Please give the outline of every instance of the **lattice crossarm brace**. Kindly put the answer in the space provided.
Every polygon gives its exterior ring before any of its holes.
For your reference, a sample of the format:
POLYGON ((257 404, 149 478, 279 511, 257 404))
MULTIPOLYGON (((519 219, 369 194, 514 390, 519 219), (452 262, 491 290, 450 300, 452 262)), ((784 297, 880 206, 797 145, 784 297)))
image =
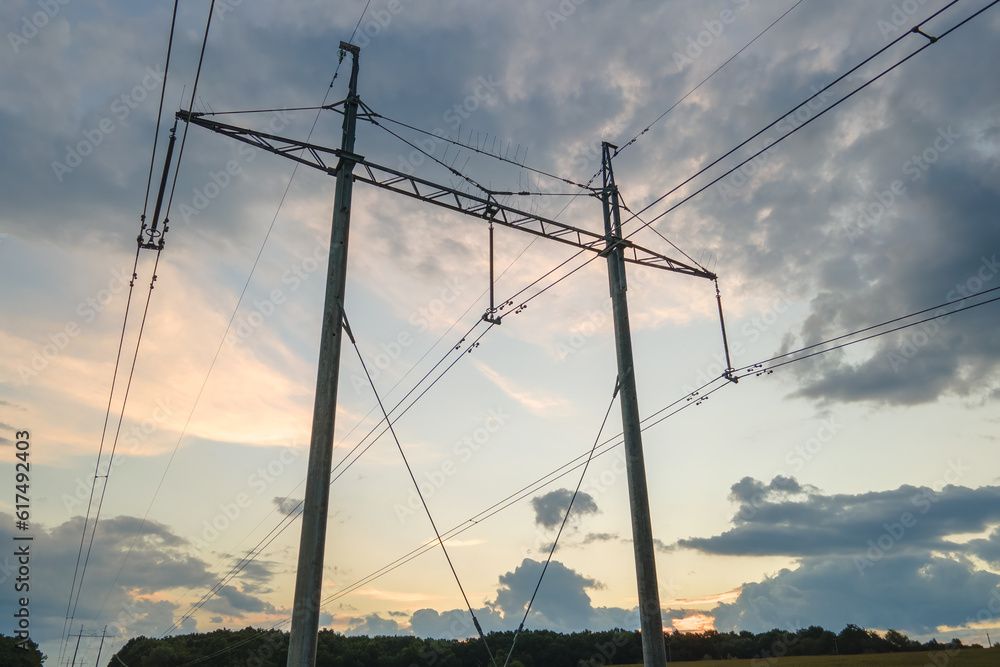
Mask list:
MULTIPOLYGON (((179 111, 176 115, 179 119, 205 128, 335 176, 341 160, 354 164, 353 180, 362 182, 451 210, 599 254, 606 253, 607 241, 605 235, 553 220, 501 203, 488 192, 481 195, 462 191, 376 164, 358 155, 346 155, 340 150, 205 119, 202 114, 179 111), (327 162, 335 159, 338 165, 330 166, 327 162)), ((624 246, 624 260, 630 263, 713 280, 715 275, 635 244, 625 239, 618 239, 616 246, 624 246)))

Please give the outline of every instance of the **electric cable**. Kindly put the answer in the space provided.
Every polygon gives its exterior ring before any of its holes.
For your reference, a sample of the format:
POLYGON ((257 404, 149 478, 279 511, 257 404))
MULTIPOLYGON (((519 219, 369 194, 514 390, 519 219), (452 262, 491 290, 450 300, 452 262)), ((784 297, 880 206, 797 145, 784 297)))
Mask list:
MULTIPOLYGON (((913 322, 869 335, 859 339, 850 341, 764 368, 765 364, 797 354, 882 327, 932 311, 946 307, 954 302, 942 304, 845 334, 789 352, 781 354, 766 360, 750 365, 739 368, 735 372, 760 375, 789 364, 842 348, 914 326, 962 312, 1000 300, 1000 296, 991 299, 952 310, 948 312, 938 314, 913 322)), ((996 287, 959 300, 960 302, 986 294, 1000 289, 996 287)))
POLYGON ((155 163, 155 159, 159 133, 162 118, 163 106, 172 50, 172 45, 176 23, 179 0, 175 0, 173 9, 163 76, 161 84, 161 91, 151 154, 150 164, 144 201, 143 212, 140 218, 141 222, 145 222, 155 163))
MULTIPOLYGON (((658 220, 703 192, 784 140, 810 124, 883 77, 947 35, 995 5, 999 0, 994 1, 943 33, 933 41, 929 41, 924 45, 856 88, 826 108, 811 116, 803 122, 765 147, 671 206, 629 234, 628 238, 640 230, 650 226, 658 220)), ((894 40, 789 111, 753 135, 719 157, 640 210, 638 214, 642 214, 701 175, 727 157, 819 96, 858 69, 915 31, 910 30, 894 40)), ((932 19, 959 1, 953 0, 948 4, 920 23, 915 28, 932 19)), ((627 219, 623 225, 631 221, 634 217, 627 219)))
MULTIPOLYGON (((212 19, 214 12, 215 0, 211 0, 202 44, 200 52, 190 100, 188 112, 189 116, 193 111, 199 81, 212 19)), ((169 214, 175 191, 182 158, 183 156, 190 123, 185 123, 184 131, 182 137, 176 166, 165 213, 164 218, 169 220, 169 214)))
MULTIPOLYGON (((221 340, 199 389, 187 418, 163 471, 142 519, 132 539, 131 543, 115 577, 116 583, 148 518, 150 512, 160 491, 182 441, 211 374, 218 359, 249 286, 265 247, 276 224, 279 215, 296 174, 299 164, 296 162, 266 233, 262 241, 221 340)), ((338 75, 344 57, 341 57, 324 97, 323 104, 318 109, 324 108, 338 75)), ((307 138, 311 138, 321 114, 317 113, 307 138)), ((358 23, 362 20, 369 4, 369 0, 358 23)), ((107 596, 100 609, 102 610, 107 601, 107 596)), ((108 591, 109 597, 114 585, 108 591)), ((232 554, 227 554, 224 560, 232 554)), ((351 40, 355 36, 352 32, 351 40)))
POLYGON ((86 512, 71 585, 71 589, 61 636, 61 643, 59 660, 61 662, 68 638, 71 622, 70 611, 77 580, 85 540, 95 493, 109 420, 123 347, 131 301, 135 282, 140 250, 137 243, 136 253, 126 301, 121 333, 118 346, 104 422, 102 428, 102 433, 86 512))
POLYGON ((352 332, 346 312, 341 304, 341 312, 344 328, 357 354, 377 402, 383 414, 385 421, 399 452, 439 544, 470 613, 475 627, 483 643, 492 664, 496 667, 496 662, 485 635, 446 547, 418 482, 403 449, 400 441, 382 401, 352 332))
MULTIPOLYGON (((433 161, 442 166, 454 175, 464 180, 487 195, 491 194, 490 190, 463 173, 433 155, 390 129, 374 120, 371 120, 372 123, 424 155, 433 161)), ((367 106, 362 103, 362 106, 370 111, 367 106)))
MULTIPOLYGON (((85 520, 68 605, 68 614, 65 627, 70 627, 75 617, 96 535, 110 476, 113 469, 114 458, 124 418, 124 414, 135 369, 155 281, 157 277, 156 273, 163 246, 161 244, 156 253, 151 280, 143 313, 136 340, 135 348, 127 380, 117 425, 109 456, 107 473, 103 476, 104 482, 98 500, 86 553, 82 558, 82 567, 80 562, 83 551, 83 544, 86 539, 89 520, 85 520)), ((88 505, 88 517, 99 476, 96 470, 91 493, 91 499, 88 505)), ((60 661, 64 654, 68 641, 67 635, 60 650, 60 661)), ((103 450, 104 435, 102 434, 101 450, 103 450)), ((117 375, 118 360, 116 361, 115 375, 117 375)), ((100 453, 97 466, 100 467, 100 453)), ((134 283, 135 273, 130 283, 134 283)), ((123 322, 123 337, 125 327, 123 322)))
POLYGON ((618 155, 627 148, 636 142, 640 137, 648 132, 651 128, 671 111, 683 102, 722 69, 741 54, 793 10, 800 5, 803 0, 799 0, 776 19, 755 37, 751 40, 713 71, 698 84, 686 93, 651 123, 620 148, 616 148, 612 158, 618 155))
MULTIPOLYGON (((426 542, 389 564, 356 582, 328 596, 323 602, 324 606, 404 565, 435 547, 438 543, 457 536, 575 470, 586 465, 594 458, 610 452, 623 442, 620 434, 600 444, 600 452, 596 445, 591 450, 512 494, 449 530, 439 534, 436 540, 426 542), (586 462, 572 465, 586 456, 586 462)), ((704 389, 723 380, 724 376, 719 376, 641 420, 643 433, 689 407, 699 405, 713 394, 733 383, 723 382, 708 391, 704 389), (682 404, 676 410, 663 414, 678 404, 682 404)), ((786 361, 756 374, 760 376, 767 371, 856 343, 917 325, 925 322, 968 310, 1000 300, 1000 296, 917 321, 838 346, 786 361)), ((760 368, 764 363, 841 339, 845 337, 909 318, 942 307, 936 306, 834 338, 754 364, 742 367, 740 371, 760 368)), ((965 298, 972 298, 1000 289, 997 287, 965 298)), ((273 629, 287 622, 287 618, 275 625, 273 629)))
POLYGON ((560 526, 550 548, 549 553, 541 572, 537 583, 531 597, 527 603, 523 617, 513 637, 511 646, 503 667, 508 667, 510 659, 513 654, 518 638, 530 613, 531 608, 535 600, 548 567, 551 562, 561 536, 570 516, 573 505, 578 495, 606 424, 620 389, 620 384, 617 379, 612 397, 599 429, 593 445, 585 462, 576 487, 570 499, 560 526))
POLYGON ((407 123, 393 119, 376 112, 369 108, 369 112, 373 117, 380 118, 392 123, 456 146, 461 147, 497 160, 518 166, 527 170, 584 190, 590 190, 589 186, 578 183, 570 179, 550 173, 540 169, 530 167, 523 163, 515 161, 493 153, 437 133, 428 131, 407 123))

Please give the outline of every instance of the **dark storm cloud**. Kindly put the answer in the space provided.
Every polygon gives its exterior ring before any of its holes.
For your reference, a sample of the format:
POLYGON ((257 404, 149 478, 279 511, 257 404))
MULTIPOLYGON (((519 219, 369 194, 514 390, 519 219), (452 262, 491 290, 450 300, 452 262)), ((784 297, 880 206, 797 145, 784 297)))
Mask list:
MULTIPOLYGON (((561 525, 573 494, 569 489, 557 489, 532 499, 531 503, 535 513, 535 520, 538 525, 548 529, 555 529, 561 525)), ((571 521, 574 517, 578 517, 588 514, 595 514, 599 512, 598 507, 592 496, 585 492, 580 492, 575 499, 570 515, 571 521)))

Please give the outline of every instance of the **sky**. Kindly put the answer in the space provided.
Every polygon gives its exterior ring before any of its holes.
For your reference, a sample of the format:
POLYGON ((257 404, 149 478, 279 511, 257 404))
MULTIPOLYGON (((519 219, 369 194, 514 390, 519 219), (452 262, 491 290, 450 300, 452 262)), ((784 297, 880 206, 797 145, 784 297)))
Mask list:
MULTIPOLYGON (((623 202, 658 233, 624 213, 625 230, 639 244, 718 273, 733 366, 739 368, 925 309, 941 317, 726 384, 713 394, 688 395, 726 369, 714 286, 709 280, 629 265, 628 292, 641 417, 682 409, 642 433, 665 628, 724 631, 848 625, 978 643, 1000 634, 1000 479, 996 462, 1000 361, 997 304, 979 306, 1000 283, 1000 79, 1000 9, 992 7, 947 35, 990 1, 789 0, 454 2, 261 2, 216 1, 193 108, 201 112, 289 109, 210 118, 329 146, 339 145, 341 115, 313 108, 345 98, 351 57, 338 68, 338 45, 352 36, 360 49, 359 96, 381 119, 359 123, 356 152, 379 164, 459 189, 547 193, 505 197, 510 205, 600 233, 601 203, 579 191, 599 169, 601 141, 622 147, 613 164, 623 202), (792 114, 671 195, 660 197, 791 110, 792 114), (824 110, 925 44, 932 45, 829 111, 824 110), (884 47, 886 51, 800 108, 799 104, 884 47), (800 126, 796 132, 711 186, 712 181, 800 126)), ((30 632, 55 664, 79 632, 81 655, 93 660, 106 627, 105 656, 133 636, 279 625, 290 616, 310 427, 333 197, 332 177, 197 127, 177 128, 181 161, 152 292, 155 251, 142 250, 128 296, 140 218, 157 188, 173 112, 189 104, 210 3, 180 2, 169 70, 164 69, 173 3, 14 1, 3 4, 0 188, 0 446, 1 634, 12 635, 19 601, 13 537, 30 535, 30 632), (28 451, 28 531, 16 526, 16 454, 28 451), (268 544, 234 578, 225 575, 262 540, 268 544), (160 87, 166 73, 163 121, 156 135, 160 87)), ((388 406, 395 406, 441 361, 450 368, 394 425, 437 527, 463 529, 446 542, 457 573, 486 632, 517 627, 582 470, 549 474, 607 441, 590 466, 526 626, 564 631, 638 626, 636 583, 617 401, 602 431, 617 375, 605 263, 597 260, 548 288, 581 261, 568 246, 497 227, 495 240, 496 300, 513 302, 501 326, 487 327, 490 237, 482 221, 357 182, 354 192, 345 308, 360 352, 344 344, 334 457, 340 464, 331 489, 321 624, 343 633, 465 637, 476 631, 440 548, 397 563, 434 536, 394 440, 366 437, 381 415, 359 358, 388 406), (527 486, 517 501, 492 515, 490 508, 527 486)))

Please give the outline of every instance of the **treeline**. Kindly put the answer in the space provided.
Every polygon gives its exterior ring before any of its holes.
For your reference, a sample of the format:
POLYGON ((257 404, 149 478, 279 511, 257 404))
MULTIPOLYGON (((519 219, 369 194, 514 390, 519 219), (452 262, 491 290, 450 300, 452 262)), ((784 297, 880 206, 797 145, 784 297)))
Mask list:
POLYGON ((45 657, 40 651, 37 644, 30 640, 26 641, 15 637, 10 637, 0 634, 0 667, 37 667, 41 665, 45 657))
MULTIPOLYGON (((761 660, 760 666, 772 664, 773 658, 791 656, 926 651, 951 651, 967 648, 983 648, 979 645, 965 646, 957 638, 945 645, 934 640, 922 644, 892 629, 882 635, 855 625, 848 625, 838 635, 815 625, 792 632, 775 629, 764 633, 720 633, 715 631, 665 634, 670 661, 737 658, 761 660)), ((157 639, 141 637, 130 640, 108 664, 135 667, 179 667, 193 662, 220 667, 285 667, 289 634, 275 630, 267 631, 249 628, 235 631, 227 630, 157 639)), ((326 630, 319 632, 317 667, 484 667, 491 662, 481 640, 436 640, 402 636, 350 637, 326 630)), ((583 667, 642 663, 642 650, 638 631, 615 630, 564 634, 547 631, 523 631, 519 637, 508 667, 583 667)), ((504 664, 513 639, 513 632, 494 632, 486 637, 497 664, 504 664)))

